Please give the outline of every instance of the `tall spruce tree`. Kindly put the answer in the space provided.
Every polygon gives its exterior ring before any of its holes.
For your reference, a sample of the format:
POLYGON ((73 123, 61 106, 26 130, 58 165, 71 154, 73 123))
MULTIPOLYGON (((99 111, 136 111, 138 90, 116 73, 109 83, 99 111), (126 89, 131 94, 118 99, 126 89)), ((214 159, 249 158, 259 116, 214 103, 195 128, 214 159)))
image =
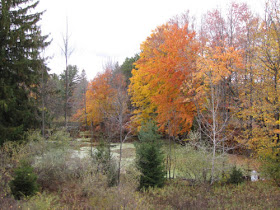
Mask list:
POLYGON ((123 63, 120 68, 121 73, 125 76, 127 85, 131 84, 130 83, 130 79, 132 76, 132 75, 131 71, 136 68, 134 64, 137 60, 139 60, 140 57, 139 54, 135 54, 135 56, 130 58, 127 57, 123 63))
POLYGON ((159 141, 160 136, 157 132, 157 127, 154 122, 150 121, 143 125, 142 124, 138 137, 140 141, 136 146, 136 158, 137 158, 136 162, 137 166, 141 173, 139 189, 147 188, 152 187, 163 187, 165 179, 164 162, 164 157, 161 148, 161 144, 159 141))
POLYGON ((42 71, 46 71, 44 64, 44 60, 40 57, 40 53, 49 43, 47 40, 49 36, 42 36, 38 22, 42 14, 34 11, 40 1, 26 0, 1 0, 0 5, 0 89, 0 146, 4 141, 11 140, 16 140, 20 139, 24 131, 30 128, 39 127, 40 116, 38 107, 36 104, 36 95, 39 84, 42 71))
POLYGON ((78 68, 76 65, 68 65, 67 68, 67 74, 65 69, 64 72, 60 74, 60 80, 62 84, 62 97, 64 101, 68 101, 67 102, 64 108, 64 113, 68 114, 67 115, 67 122, 68 124, 68 119, 72 114, 72 110, 74 102, 74 98, 73 97, 75 89, 76 88, 79 81, 78 68), (66 91, 68 91, 68 92, 66 95, 66 91), (67 79, 66 80, 66 75, 67 75, 67 79), (66 82, 67 84, 67 89, 66 86, 66 82), (67 95, 67 100, 66 98, 67 95))

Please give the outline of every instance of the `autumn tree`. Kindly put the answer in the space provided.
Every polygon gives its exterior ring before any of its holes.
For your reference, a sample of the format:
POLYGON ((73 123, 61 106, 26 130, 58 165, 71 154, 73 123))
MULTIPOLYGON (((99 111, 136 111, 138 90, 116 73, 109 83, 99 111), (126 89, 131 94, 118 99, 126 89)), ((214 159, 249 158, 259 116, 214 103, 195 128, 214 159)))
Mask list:
POLYGON ((172 142, 179 134, 183 134, 190 130, 195 112, 195 107, 192 101, 188 99, 192 96, 182 90, 187 88, 187 82, 190 86, 192 76, 196 68, 196 61, 198 49, 198 44, 195 38, 195 32, 190 29, 187 20, 183 25, 178 25, 178 20, 173 23, 169 23, 158 27, 146 41, 141 46, 141 52, 139 60, 136 63, 137 70, 132 71, 131 83, 129 88, 132 104, 136 107, 134 114, 133 120, 139 128, 142 123, 146 124, 147 120, 152 119, 158 123, 159 130, 169 136, 169 152, 166 159, 167 174, 171 179, 172 146, 172 142))
POLYGON ((278 51, 279 47, 278 40, 279 21, 278 16, 279 11, 278 7, 279 1, 269 1, 266 7, 264 20, 261 20, 256 16, 243 4, 233 4, 230 11, 231 32, 229 43, 236 48, 243 49, 243 68, 236 70, 231 83, 234 88, 238 102, 237 110, 237 134, 235 138, 249 149, 262 156, 269 155, 275 152, 277 143, 279 140, 278 128, 279 130, 278 91, 279 86, 278 81, 279 74, 278 69, 279 55, 278 51))
POLYGON ((164 42, 163 32, 167 26, 163 26, 157 28, 146 41, 141 46, 141 51, 144 52, 140 54, 140 59, 135 64, 136 68, 132 70, 132 76, 130 79, 131 83, 130 83, 128 91, 131 98, 131 103, 135 108, 134 112, 133 110, 134 115, 132 119, 134 126, 139 131, 141 123, 145 123, 149 119, 155 119, 156 105, 152 103, 151 99, 156 93, 156 88, 151 87, 150 81, 154 79, 153 75, 146 71, 146 65, 148 65, 148 59, 154 57, 153 50, 159 48, 160 44, 164 42))
POLYGON ((280 140, 279 123, 279 74, 280 46, 279 42, 280 36, 279 31, 280 27, 279 10, 279 1, 273 0, 266 5, 265 17, 262 23, 258 37, 259 41, 257 46, 258 66, 257 65, 254 81, 255 85, 254 87, 256 95, 254 95, 255 99, 253 104, 254 108, 253 115, 253 126, 252 137, 249 142, 249 146, 256 151, 260 156, 274 155, 279 153, 278 149, 280 140))
POLYGON ((259 67, 259 63, 257 53, 257 47, 259 43, 258 35, 259 33, 260 22, 259 18, 252 13, 246 4, 242 4, 232 3, 229 12, 230 32, 229 45, 237 49, 242 49, 243 51, 242 59, 243 67, 233 72, 231 86, 235 93, 235 99, 237 102, 237 106, 231 109, 236 112, 235 135, 235 140, 241 144, 242 148, 246 148, 253 137, 253 133, 254 115, 256 107, 254 105, 257 99, 258 93, 257 95, 256 81, 259 67))
POLYGON ((114 136, 119 135, 120 149, 120 154, 118 164, 118 184, 120 180, 121 165, 122 157, 122 146, 123 144, 129 136, 130 132, 129 126, 128 126, 130 114, 128 110, 128 97, 127 93, 125 76, 118 71, 120 69, 114 65, 106 65, 106 68, 104 72, 97 75, 94 80, 89 83, 87 92, 86 93, 87 106, 86 107, 87 113, 84 113, 84 109, 79 109, 75 116, 77 118, 84 119, 85 116, 87 116, 87 122, 94 130, 94 127, 99 127, 100 130, 106 134, 106 140, 109 145, 111 141, 114 136), (116 69, 110 69, 114 66, 116 69))
POLYGON ((201 130, 210 142, 212 146, 212 155, 211 178, 211 183, 215 182, 215 162, 217 154, 217 151, 225 152, 225 143, 228 139, 230 133, 226 133, 229 120, 232 117, 231 108, 228 103, 228 110, 226 114, 222 110, 225 106, 223 99, 221 97, 223 89, 221 87, 223 84, 223 80, 229 77, 235 69, 231 66, 236 66, 240 65, 240 58, 241 54, 240 51, 236 51, 232 48, 226 49, 222 47, 210 47, 205 49, 204 56, 199 59, 198 65, 199 71, 195 76, 197 81, 201 81, 201 85, 195 90, 195 100, 197 111, 197 117, 201 130))
POLYGON ((182 88, 185 82, 190 76, 195 67, 196 54, 198 47, 195 41, 195 32, 188 30, 187 24, 180 28, 177 24, 171 25, 167 24, 157 28, 151 36, 142 44, 140 58, 136 63, 137 70, 132 71, 133 76, 131 79, 131 83, 129 90, 132 102, 137 108, 135 111, 135 121, 138 123, 144 122, 151 117, 154 118, 159 125, 160 130, 167 133, 171 136, 175 136, 190 129, 192 123, 194 112, 194 105, 185 101, 185 96, 182 92, 182 88))

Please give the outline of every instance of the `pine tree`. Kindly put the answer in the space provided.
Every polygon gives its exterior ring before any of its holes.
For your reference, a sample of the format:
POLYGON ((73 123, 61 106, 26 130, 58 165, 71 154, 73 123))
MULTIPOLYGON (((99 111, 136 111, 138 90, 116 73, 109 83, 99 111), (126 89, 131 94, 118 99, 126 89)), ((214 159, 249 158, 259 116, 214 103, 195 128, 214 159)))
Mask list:
POLYGON ((68 65, 67 68, 67 82, 66 81, 66 70, 64 70, 64 72, 60 74, 60 77, 61 87, 63 87, 61 92, 63 100, 65 101, 66 100, 66 96, 65 91, 66 93, 66 88, 65 84, 67 83, 67 90, 68 91, 67 96, 67 106, 64 107, 64 113, 68 113, 67 114, 67 121, 68 123, 68 119, 72 114, 72 110, 74 102, 74 97, 73 99, 75 87, 76 88, 79 81, 78 68, 76 65, 68 65), (65 108, 67 108, 66 112, 65 112, 65 108))
POLYGON ((36 93, 40 82, 41 72, 46 70, 44 64, 44 60, 40 58, 40 53, 49 43, 47 40, 48 36, 42 36, 40 28, 37 24, 42 14, 33 12, 40 1, 26 0, 1 0, 0 5, 0 89, 0 145, 7 140, 19 140, 24 131, 33 127, 39 127, 40 114, 36 102, 36 93))
POLYGON ((139 189, 151 187, 163 187, 165 179, 165 175, 163 161, 163 154, 161 150, 161 145, 159 141, 160 136, 157 132, 157 128, 155 124, 151 121, 146 124, 141 126, 141 129, 138 136, 140 143, 136 144, 137 165, 141 173, 139 189))
POLYGON ((22 160, 19 167, 15 168, 13 180, 9 183, 12 193, 16 199, 19 199, 24 196, 30 196, 34 195, 38 192, 39 188, 39 186, 37 182, 37 175, 33 172, 33 168, 27 162, 23 161, 22 160))

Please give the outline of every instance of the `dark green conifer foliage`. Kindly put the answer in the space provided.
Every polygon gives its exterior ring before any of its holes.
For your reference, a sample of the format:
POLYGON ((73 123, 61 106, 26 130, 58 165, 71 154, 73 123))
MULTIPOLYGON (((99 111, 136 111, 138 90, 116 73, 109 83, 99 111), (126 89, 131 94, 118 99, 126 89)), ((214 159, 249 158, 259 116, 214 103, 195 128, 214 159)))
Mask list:
POLYGON ((37 183, 37 175, 33 172, 33 168, 27 162, 23 161, 18 168, 15 169, 14 174, 14 179, 10 182, 10 186, 12 193, 16 199, 19 199, 24 196, 31 196, 36 194, 36 191, 37 193, 39 189, 39 185, 37 183))
POLYGON ((136 144, 136 148, 137 166, 141 172, 140 183, 139 187, 140 189, 152 187, 163 187, 165 179, 164 163, 163 159, 165 159, 161 150, 160 136, 157 132, 157 127, 153 122, 149 122, 142 126, 138 136, 140 143, 136 144))
POLYGON ((135 67, 134 63, 140 58, 139 54, 137 54, 133 57, 129 58, 127 57, 123 63, 120 68, 120 70, 124 76, 125 76, 127 85, 131 84, 130 83, 130 80, 128 80, 132 77, 132 73, 131 72, 135 67))
POLYGON ((232 169, 231 174, 230 172, 230 176, 228 180, 228 183, 233 184, 239 184, 243 182, 244 181, 243 176, 243 175, 242 171, 235 166, 232 169))
POLYGON ((36 105, 36 95, 40 80, 42 71, 47 71, 44 65, 44 60, 40 58, 40 52, 50 43, 46 41, 48 37, 41 35, 40 27, 37 24, 41 17, 42 13, 35 13, 33 9, 38 5, 38 1, 28 0, 2 0, 0 3, 0 134, 0 145, 7 140, 19 140, 24 131, 33 127, 40 126, 40 115, 39 110, 36 105))

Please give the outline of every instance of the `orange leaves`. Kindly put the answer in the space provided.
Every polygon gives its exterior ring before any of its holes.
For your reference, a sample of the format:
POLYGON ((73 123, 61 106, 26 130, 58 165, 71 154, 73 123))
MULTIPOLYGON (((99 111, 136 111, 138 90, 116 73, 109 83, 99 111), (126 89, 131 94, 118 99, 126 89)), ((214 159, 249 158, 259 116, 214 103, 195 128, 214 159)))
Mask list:
POLYGON ((112 105, 111 100, 112 100, 113 90, 110 84, 112 74, 111 70, 106 70, 105 72, 96 76, 93 81, 90 82, 88 86, 88 90, 86 93, 87 104, 86 105, 88 115, 87 119, 89 125, 92 121, 94 125, 100 124, 99 123, 104 119, 106 111, 110 110, 112 105))
POLYGON ((195 69, 195 64, 198 48, 198 46, 194 38, 196 33, 188 31, 188 24, 181 28, 177 24, 169 25, 167 24, 157 28, 154 32, 141 46, 142 52, 139 60, 135 63, 138 70, 134 70, 129 91, 131 95, 132 103, 138 108, 135 112, 137 118, 139 122, 145 121, 151 117, 155 118, 159 125, 160 130, 168 132, 169 135, 175 136, 190 129, 194 114, 194 105, 190 102, 186 103, 185 99, 186 95, 182 90, 182 87, 187 80, 190 80, 191 74, 195 69))
POLYGON ((84 110, 78 110, 76 114, 73 116, 77 119, 83 119, 86 117, 83 115, 87 114, 87 123, 89 126, 92 122, 95 126, 96 125, 103 121, 107 112, 112 109, 112 101, 114 93, 114 90, 111 85, 112 75, 112 71, 107 69, 104 73, 99 74, 90 82, 89 82, 86 94, 86 108, 87 112, 86 114, 84 110))
MULTIPOLYGON (((94 126, 98 126, 102 123, 111 123, 117 121, 116 119, 121 115, 127 114, 127 100, 126 83, 125 78, 122 74, 114 72, 110 69, 106 69, 105 72, 99 74, 89 83, 87 92, 86 93, 86 101, 87 119, 89 126, 92 122, 94 126)), ((83 110, 79 110, 75 115, 77 119, 84 119, 84 114, 85 114, 83 110)), ((115 127, 119 126, 116 123, 115 127)), ((126 118, 122 120, 127 120, 126 118)))

